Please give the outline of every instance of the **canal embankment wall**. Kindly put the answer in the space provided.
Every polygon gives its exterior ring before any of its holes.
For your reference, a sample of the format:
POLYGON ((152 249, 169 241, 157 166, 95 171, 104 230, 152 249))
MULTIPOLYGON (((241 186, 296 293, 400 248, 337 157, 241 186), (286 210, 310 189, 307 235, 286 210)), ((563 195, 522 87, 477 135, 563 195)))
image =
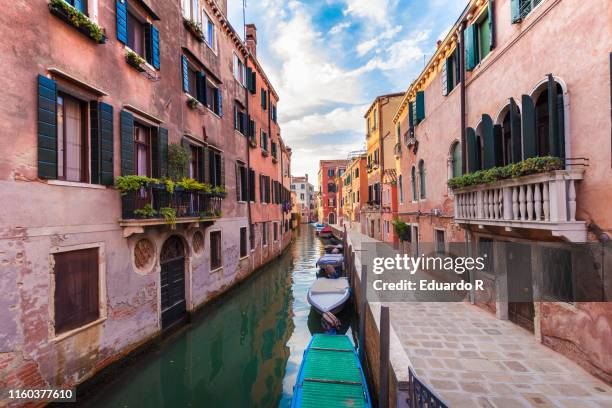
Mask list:
MULTIPOLYGON (((366 360, 365 364, 369 375, 372 396, 375 401, 380 401, 381 383, 381 303, 365 299, 364 317, 359 320, 365 322, 364 340, 366 360)), ((411 365, 410 360, 403 347, 392 325, 390 325, 389 338, 389 359, 388 396, 389 406, 399 407, 406 406, 405 403, 409 389, 409 380, 408 369, 411 365)), ((336 238, 344 240, 347 274, 350 280, 355 308, 358 314, 362 309, 360 306, 364 300, 364 295, 361 284, 363 273, 369 266, 362 263, 361 254, 362 244, 366 242, 379 242, 358 232, 347 231, 337 226, 330 226, 336 238)))

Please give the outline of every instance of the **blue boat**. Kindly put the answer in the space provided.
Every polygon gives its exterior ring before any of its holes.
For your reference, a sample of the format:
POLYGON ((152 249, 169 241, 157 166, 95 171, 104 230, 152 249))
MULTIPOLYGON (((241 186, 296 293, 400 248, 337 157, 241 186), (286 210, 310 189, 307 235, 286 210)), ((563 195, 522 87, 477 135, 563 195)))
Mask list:
POLYGON ((349 338, 345 335, 315 334, 311 340, 304 354, 294 391, 291 408, 332 408, 337 407, 368 408, 372 407, 369 393, 363 370, 356 352, 349 338))

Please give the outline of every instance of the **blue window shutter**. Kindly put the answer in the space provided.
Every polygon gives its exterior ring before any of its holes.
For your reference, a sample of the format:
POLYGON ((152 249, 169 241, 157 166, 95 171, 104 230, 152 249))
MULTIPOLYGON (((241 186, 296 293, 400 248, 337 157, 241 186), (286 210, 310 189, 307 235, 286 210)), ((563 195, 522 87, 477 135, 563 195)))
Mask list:
POLYGON ((116 7, 117 29, 117 38, 122 44, 127 44, 128 40, 127 19, 127 0, 116 0, 116 7))
POLYGON ((40 178, 49 179, 57 179, 57 86, 56 82, 39 74, 38 79, 38 174, 40 178))
POLYGON ((495 38, 496 36, 495 30, 496 31, 494 11, 494 0, 489 0, 488 3, 488 13, 489 19, 488 23, 489 25, 490 43, 490 49, 492 50, 495 48, 496 44, 495 38))
POLYGON ((159 32, 157 28, 151 25, 151 37, 152 59, 152 66, 158 70, 160 69, 160 53, 159 36, 159 32))
POLYGON ((86 14, 86 11, 84 9, 84 5, 83 0, 74 0, 73 3, 73 7, 85 14, 86 14))
POLYGON ((218 110, 217 114, 220 116, 223 116, 223 109, 222 92, 218 87, 216 90, 218 106, 218 110))
POLYGON ((535 105, 531 97, 527 95, 522 95, 522 135, 523 159, 534 157, 537 155, 536 136, 535 105))
POLYGON ((425 98, 424 91, 418 91, 416 97, 416 114, 417 124, 421 122, 421 121, 425 119, 425 98))
POLYGON ((498 146, 496 143, 494 131, 494 127, 492 119, 488 114, 482 114, 482 122, 481 124, 483 132, 482 133, 484 148, 484 153, 483 168, 486 170, 495 167, 496 163, 496 158, 498 155, 497 150, 502 146, 498 146))
POLYGON ((196 99, 205 106, 207 104, 206 85, 206 76, 204 72, 197 72, 196 75, 196 82, 197 80, 196 88, 197 94, 196 99))
POLYGON ((90 180, 92 184, 100 184, 100 128, 99 130, 100 122, 99 101, 90 101, 89 105, 90 119, 90 153, 91 175, 90 180))
POLYGON ((134 117, 129 111, 122 110, 120 114, 120 131, 121 153, 121 175, 123 176, 135 174, 134 161, 134 117))
POLYGON ((521 17, 520 6, 521 0, 511 0, 511 23, 513 24, 518 23, 521 21, 521 17))
POLYGON ((183 87, 183 91, 185 92, 189 92, 189 76, 188 63, 187 58, 183 55, 184 56, 181 56, 182 65, 181 63, 182 69, 183 87))
POLYGON ((476 134, 474 128, 467 128, 466 135, 467 159, 467 167, 468 173, 472 173, 479 170, 477 160, 477 151, 476 134))
POLYGON ((113 106, 102 102, 99 105, 99 124, 100 168, 100 184, 110 186, 114 184, 114 135, 113 112, 113 106))
POLYGON ((471 25, 466 28, 464 33, 465 41, 466 65, 466 70, 470 71, 474 69, 477 63, 476 60, 476 48, 477 44, 476 40, 476 32, 475 25, 471 25))

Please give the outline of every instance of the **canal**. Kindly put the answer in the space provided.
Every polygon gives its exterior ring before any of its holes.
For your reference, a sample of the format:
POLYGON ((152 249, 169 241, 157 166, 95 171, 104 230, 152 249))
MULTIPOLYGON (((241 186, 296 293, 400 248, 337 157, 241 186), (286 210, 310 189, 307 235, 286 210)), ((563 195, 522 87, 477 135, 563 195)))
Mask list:
MULTIPOLYGON (((254 276, 222 298, 216 305, 205 308, 188 327, 162 343, 160 347, 140 358, 108 383, 96 390, 84 403, 88 407, 262 407, 290 407, 292 391, 304 350, 314 332, 321 332, 320 316, 312 310, 306 299, 308 289, 315 279, 316 270, 315 263, 322 253, 324 243, 315 235, 313 226, 303 225, 295 242, 282 257, 256 272, 254 276)), ((349 307, 339 315, 347 334, 352 338, 353 311, 349 307)))

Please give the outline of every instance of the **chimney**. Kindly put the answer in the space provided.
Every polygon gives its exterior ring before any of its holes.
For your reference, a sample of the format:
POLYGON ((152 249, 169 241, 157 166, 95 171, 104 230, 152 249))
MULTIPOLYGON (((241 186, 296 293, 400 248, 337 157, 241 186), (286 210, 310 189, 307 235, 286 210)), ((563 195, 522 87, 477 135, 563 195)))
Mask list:
POLYGON ((256 57, 257 39, 257 29, 255 25, 256 24, 247 24, 246 27, 246 45, 252 55, 256 57))

